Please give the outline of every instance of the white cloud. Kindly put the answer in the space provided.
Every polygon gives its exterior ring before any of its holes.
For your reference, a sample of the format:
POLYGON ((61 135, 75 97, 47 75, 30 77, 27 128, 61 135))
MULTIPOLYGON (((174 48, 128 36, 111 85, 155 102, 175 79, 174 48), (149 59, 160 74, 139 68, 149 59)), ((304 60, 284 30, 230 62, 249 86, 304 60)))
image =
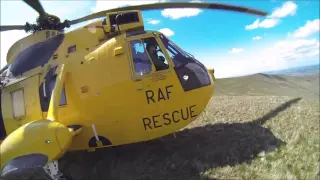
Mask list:
POLYGON ((271 18, 281 18, 291 15, 291 16, 296 14, 297 5, 292 1, 288 1, 286 2, 281 6, 283 7, 277 8, 272 12, 272 13, 270 17, 271 18))
POLYGON ((247 30, 250 30, 258 28, 259 26, 260 19, 255 20, 252 24, 250 24, 245 26, 246 31, 247 30))
POLYGON ((252 24, 248 25, 245 26, 246 31, 247 30, 251 30, 259 28, 271 28, 275 26, 280 23, 280 20, 278 19, 266 19, 260 22, 260 19, 255 20, 252 24))
MULTIPOLYGON (((320 19, 316 19, 312 21, 309 20, 304 26, 303 26, 299 28, 295 31, 294 32, 292 36, 296 38, 304 38, 309 36, 315 33, 319 32, 320 28, 320 19)), ((291 33, 290 34, 291 36, 291 33)))
POLYGON ((155 24, 159 24, 160 22, 160 20, 148 19, 147 18, 147 23, 155 25, 155 24))
MULTIPOLYGON (((170 18, 176 20, 184 17, 188 17, 197 16, 200 12, 201 14, 202 10, 197 8, 171 8, 169 9, 165 9, 161 11, 162 16, 170 18)), ((190 1, 192 2, 200 2, 202 1, 196 0, 190 1)))
POLYGON ((290 15, 292 16, 296 14, 297 5, 292 1, 288 1, 284 3, 283 4, 282 6, 275 9, 272 13, 272 14, 262 21, 260 23, 260 19, 255 20, 252 24, 246 25, 245 28, 247 30, 251 30, 259 28, 271 28, 277 25, 281 22, 281 18, 283 18, 290 15))
POLYGON ((201 12, 203 11, 199 9, 187 8, 182 8, 180 9, 164 9, 161 13, 164 17, 168 17, 172 19, 179 19, 185 17, 189 17, 196 16, 201 12))
POLYGON ((14 31, 9 31, 1 32, 0 36, 1 44, 1 68, 5 66, 7 64, 6 61, 7 53, 10 47, 17 41, 22 38, 26 37, 28 34, 23 31, 19 30, 12 30, 14 31))
POLYGON ((89 9, 87 8, 93 5, 91 1, 82 0, 84 1, 74 0, 66 0, 68 1, 60 0, 41 0, 41 3, 46 11, 47 12, 51 14, 53 14, 57 16, 63 21, 66 19, 72 20, 72 19, 81 17, 87 15, 85 10, 89 9), (72 11, 71 9, 72 6, 72 11))
POLYGON ((231 53, 236 54, 240 53, 244 51, 244 49, 240 48, 233 48, 229 51, 227 52, 231 53))
POLYGON ((158 31, 169 37, 174 35, 174 33, 171 29, 167 28, 162 28, 164 29, 161 29, 158 31))
POLYGON ((277 59, 280 59, 290 61, 296 60, 298 59, 303 60, 303 58, 309 55, 313 52, 318 51, 318 55, 319 53, 319 47, 318 45, 319 41, 315 39, 301 39, 299 40, 286 40, 277 42, 273 47, 268 48, 264 49, 263 53, 271 55, 270 54, 277 59))
POLYGON ((263 38, 260 36, 256 36, 251 39, 253 40, 261 40, 263 38))
MULTIPOLYGON (((1 25, 23 25, 28 21, 35 21, 37 14, 34 10, 27 6, 24 2, 20 1, 1 1, 1 7, 0 5, 1 11, 0 10, 1 16, 0 15, 1 20, 1 25), (22 16, 16 14, 20 14, 16 12, 22 12, 25 14, 22 16)), ((18 40, 28 35, 25 31, 21 30, 13 30, 11 31, 6 31, 0 32, 1 49, 0 64, 1 68, 5 66, 7 61, 6 62, 7 53, 10 47, 18 40)))
POLYGON ((278 23, 279 25, 280 20, 278 19, 266 19, 262 21, 259 25, 259 27, 264 28, 270 28, 276 26, 278 23))
POLYGON ((279 41, 269 45, 265 48, 260 47, 260 48, 255 47, 253 48, 246 48, 246 52, 237 55, 237 58, 229 57, 231 56, 226 54, 216 57, 217 61, 212 61, 212 56, 208 55, 202 58, 197 57, 200 61, 204 62, 207 67, 215 69, 215 73, 217 78, 221 78, 239 76, 269 71, 282 69, 301 64, 309 64, 307 63, 318 61, 319 57, 319 40, 315 39, 294 39, 290 40, 285 40, 279 41))

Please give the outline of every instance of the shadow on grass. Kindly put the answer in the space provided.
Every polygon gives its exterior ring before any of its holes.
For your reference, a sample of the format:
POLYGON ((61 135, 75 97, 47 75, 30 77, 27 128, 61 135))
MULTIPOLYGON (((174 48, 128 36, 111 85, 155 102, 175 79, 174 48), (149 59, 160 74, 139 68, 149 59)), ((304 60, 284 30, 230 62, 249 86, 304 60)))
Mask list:
POLYGON ((148 180, 161 179, 165 180, 170 179, 203 179, 200 174, 210 168, 219 167, 229 165, 231 166, 242 163, 249 163, 262 151, 271 151, 285 143, 274 136, 270 130, 260 125, 300 100, 299 98, 288 101, 263 117, 248 123, 240 123, 207 125, 202 127, 197 127, 190 129, 186 129, 176 133, 176 139, 171 134, 160 139, 128 145, 97 150, 95 153, 76 152, 68 153, 60 162, 61 170, 67 174, 72 175, 75 180, 99 180, 106 179, 110 180, 117 179, 146 179, 148 180))

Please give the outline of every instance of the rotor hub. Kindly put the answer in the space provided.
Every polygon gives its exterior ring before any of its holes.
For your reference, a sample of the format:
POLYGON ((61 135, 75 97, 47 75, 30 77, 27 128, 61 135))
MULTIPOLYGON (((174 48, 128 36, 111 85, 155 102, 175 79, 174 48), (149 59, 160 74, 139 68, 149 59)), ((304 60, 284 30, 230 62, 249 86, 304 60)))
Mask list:
POLYGON ((46 16, 39 16, 36 21, 36 24, 32 24, 26 23, 25 27, 24 25, 24 30, 27 32, 32 31, 33 33, 42 30, 52 30, 63 31, 67 26, 67 28, 70 27, 70 21, 68 20, 66 20, 62 23, 61 24, 60 18, 54 15, 47 14, 46 16))
POLYGON ((43 17, 41 16, 40 15, 37 19, 37 23, 40 25, 47 25, 45 24, 58 25, 60 22, 60 18, 54 15, 47 14, 47 15, 43 17))

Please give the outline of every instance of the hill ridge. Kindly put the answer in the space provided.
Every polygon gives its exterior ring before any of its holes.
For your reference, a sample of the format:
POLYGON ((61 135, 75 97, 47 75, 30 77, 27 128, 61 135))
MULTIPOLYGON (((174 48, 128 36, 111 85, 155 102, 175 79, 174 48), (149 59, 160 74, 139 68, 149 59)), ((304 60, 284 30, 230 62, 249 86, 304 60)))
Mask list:
POLYGON ((285 96, 302 97, 308 99, 312 99, 319 98, 319 73, 315 73, 312 75, 297 76, 285 75, 273 74, 259 73, 238 77, 217 79, 216 84, 215 95, 219 96, 224 95, 268 95, 285 96))

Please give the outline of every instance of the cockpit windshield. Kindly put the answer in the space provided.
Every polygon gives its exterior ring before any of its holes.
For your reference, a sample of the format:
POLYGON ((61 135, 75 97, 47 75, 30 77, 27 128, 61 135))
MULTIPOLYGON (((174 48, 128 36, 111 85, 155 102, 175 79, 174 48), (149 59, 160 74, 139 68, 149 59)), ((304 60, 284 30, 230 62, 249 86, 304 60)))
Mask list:
POLYGON ((187 91, 209 85, 211 83, 209 75, 204 65, 195 59, 194 56, 187 52, 183 50, 177 45, 166 37, 165 35, 161 34, 159 36, 162 42, 173 62, 175 66, 175 70, 178 77, 184 90, 187 91))
POLYGON ((172 41, 167 38, 162 34, 160 34, 160 38, 174 63, 176 67, 180 67, 180 66, 190 62, 194 62, 194 56, 187 52, 183 50, 177 45, 172 41))

